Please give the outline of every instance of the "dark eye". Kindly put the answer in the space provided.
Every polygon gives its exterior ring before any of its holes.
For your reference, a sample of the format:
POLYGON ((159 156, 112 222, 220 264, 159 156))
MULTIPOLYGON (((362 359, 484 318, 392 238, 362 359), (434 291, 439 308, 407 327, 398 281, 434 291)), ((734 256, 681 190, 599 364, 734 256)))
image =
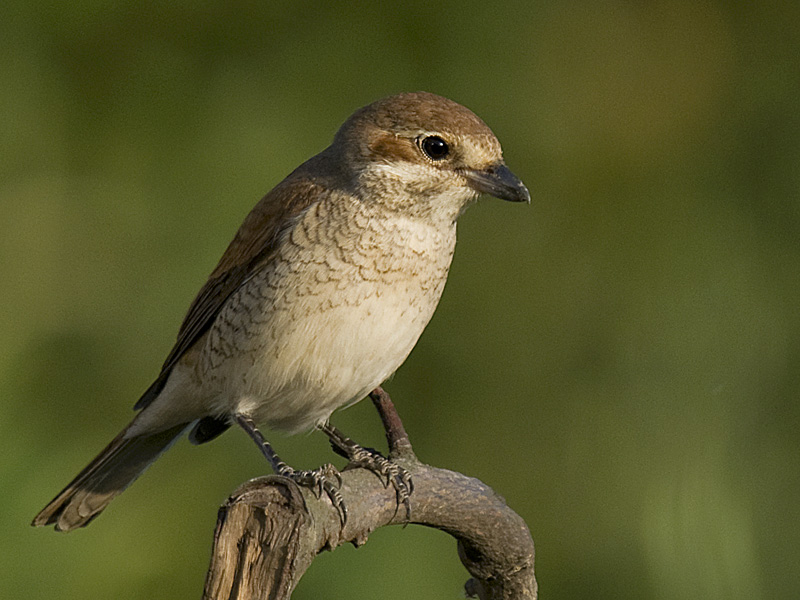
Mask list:
POLYGON ((435 136, 428 136, 421 140, 420 145, 423 152, 432 160, 436 161, 444 159, 449 153, 449 146, 441 137, 435 136))

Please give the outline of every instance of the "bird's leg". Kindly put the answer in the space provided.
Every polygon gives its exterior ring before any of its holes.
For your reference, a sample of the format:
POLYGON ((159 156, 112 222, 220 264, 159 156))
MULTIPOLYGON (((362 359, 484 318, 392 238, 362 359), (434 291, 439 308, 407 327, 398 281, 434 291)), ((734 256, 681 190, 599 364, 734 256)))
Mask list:
POLYGON ((347 513, 343 499, 338 489, 342 483, 341 476, 332 464, 326 464, 315 470, 295 470, 284 462, 277 454, 269 443, 258 429, 252 419, 244 415, 239 414, 234 417, 235 421, 251 438, 256 443, 276 474, 290 479, 299 485, 310 488, 320 497, 323 492, 328 496, 333 506, 337 510, 342 524, 346 523, 347 513), (336 480, 336 486, 332 481, 336 480))
POLYGON ((328 421, 318 427, 330 438, 333 449, 350 461, 348 467, 362 467, 378 475, 384 483, 384 486, 392 485, 395 489, 397 497, 398 507, 402 504, 405 508, 407 521, 410 521, 411 514, 410 503, 410 495, 413 491, 413 483, 409 472, 394 462, 382 456, 378 451, 371 448, 364 448, 346 436, 328 421))
POLYGON ((385 430, 390 457, 406 456, 413 458, 414 456, 410 441, 397 411, 388 393, 380 386, 368 394, 378 412, 385 430))

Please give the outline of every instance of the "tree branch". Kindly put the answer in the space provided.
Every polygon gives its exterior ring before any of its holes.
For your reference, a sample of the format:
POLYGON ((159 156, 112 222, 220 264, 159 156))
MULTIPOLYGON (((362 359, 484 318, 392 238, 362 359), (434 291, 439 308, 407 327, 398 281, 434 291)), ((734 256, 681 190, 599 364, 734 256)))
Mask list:
MULTIPOLYGON (((405 509, 398 508, 395 490, 366 469, 357 468, 343 471, 341 492, 348 511, 347 523, 342 527, 337 513, 325 496, 317 498, 314 493, 283 477, 269 476, 251 480, 236 490, 219 511, 210 566, 206 580, 203 600, 287 600, 317 554, 348 542, 358 546, 365 544, 370 533, 381 526, 406 523, 405 509)), ((478 480, 454 472, 425 465, 418 461, 388 395, 379 388, 371 396, 384 422, 393 460, 410 472, 415 488, 411 498, 411 522, 439 529, 457 538, 459 557, 472 576, 465 586, 468 595, 484 600, 536 600, 537 588, 534 573, 534 547, 527 525, 493 490, 478 480)))

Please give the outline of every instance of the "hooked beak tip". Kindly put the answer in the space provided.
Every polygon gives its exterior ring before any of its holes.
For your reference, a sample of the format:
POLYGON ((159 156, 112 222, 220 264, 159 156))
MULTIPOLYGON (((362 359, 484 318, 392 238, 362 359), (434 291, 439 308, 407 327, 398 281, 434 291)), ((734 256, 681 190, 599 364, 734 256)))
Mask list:
POLYGON ((467 173, 467 178, 472 188, 481 193, 485 193, 500 199, 513 202, 525 202, 530 204, 531 200, 529 191, 522 181, 503 163, 500 163, 481 170, 472 170, 467 173))

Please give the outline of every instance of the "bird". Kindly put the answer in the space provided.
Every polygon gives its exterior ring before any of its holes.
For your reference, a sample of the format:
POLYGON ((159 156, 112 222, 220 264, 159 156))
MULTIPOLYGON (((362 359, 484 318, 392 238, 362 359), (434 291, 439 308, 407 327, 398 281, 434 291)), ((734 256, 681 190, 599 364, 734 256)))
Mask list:
POLYGON ((248 214, 206 282, 192 302, 158 376, 135 405, 136 417, 33 519, 33 526, 52 525, 65 532, 87 525, 185 432, 194 445, 209 441, 236 424, 255 441, 275 472, 327 495, 344 522, 347 513, 338 490, 342 480, 331 464, 312 471, 296 471, 281 460, 258 427, 262 425, 291 434, 321 429, 340 453, 393 479, 406 501, 409 492, 404 472, 376 452, 356 445, 329 422, 333 411, 357 403, 389 378, 407 358, 439 304, 454 252, 457 219, 482 193, 513 202, 530 202, 529 190, 504 162, 501 146, 495 134, 475 113, 452 100, 424 91, 387 96, 355 111, 337 131, 330 145, 295 169, 260 200, 248 214))

